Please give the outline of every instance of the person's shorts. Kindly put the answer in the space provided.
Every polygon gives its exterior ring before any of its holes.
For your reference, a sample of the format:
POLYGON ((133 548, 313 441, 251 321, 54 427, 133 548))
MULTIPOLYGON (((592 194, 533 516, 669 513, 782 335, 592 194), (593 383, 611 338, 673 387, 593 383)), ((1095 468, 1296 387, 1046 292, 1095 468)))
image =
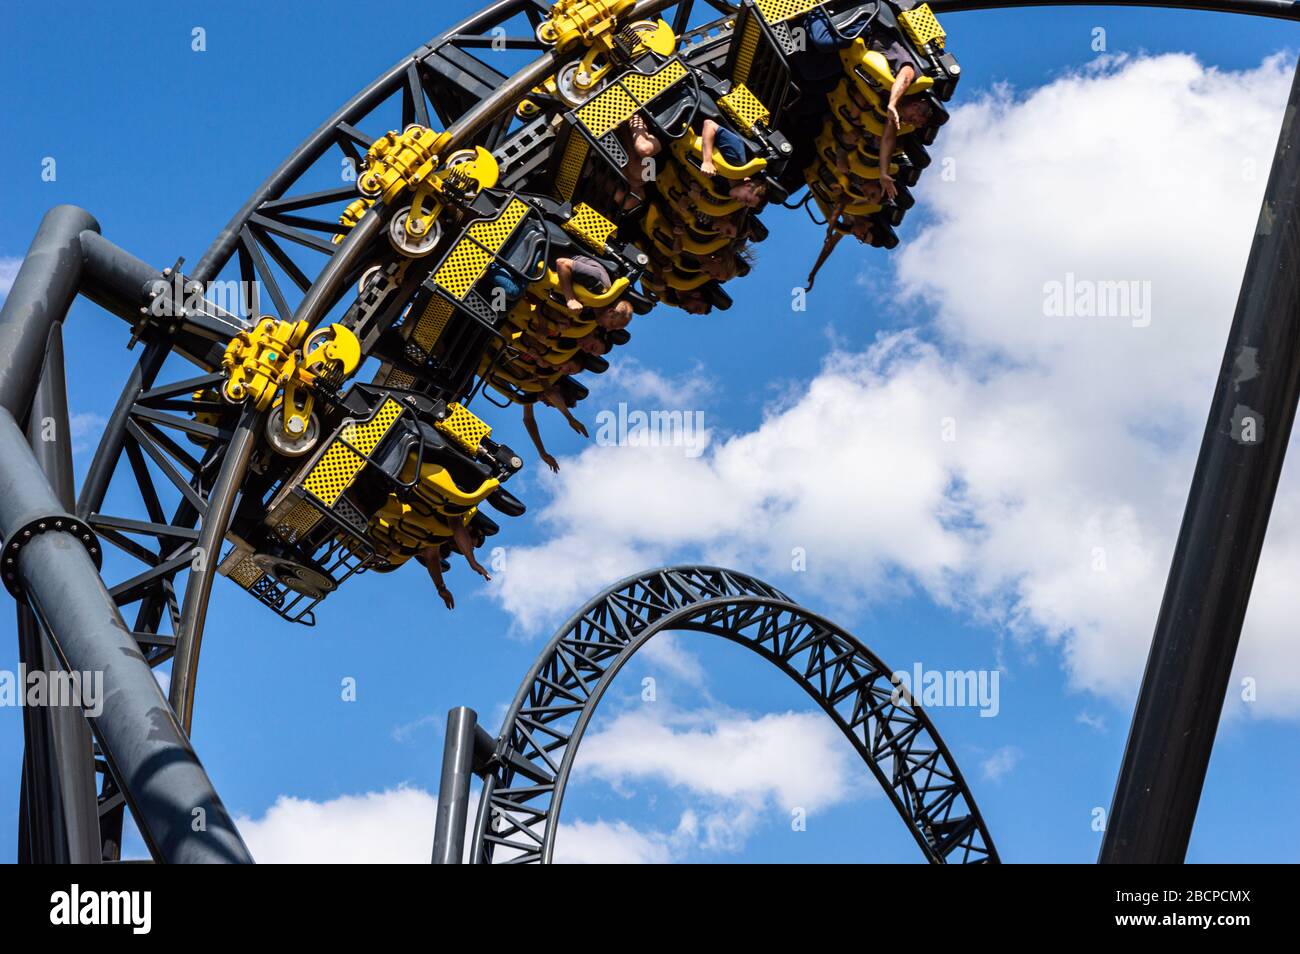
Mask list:
POLYGON ((729 129, 720 125, 715 140, 715 148, 731 166, 743 166, 747 161, 747 148, 743 139, 729 129))
POLYGON ((494 263, 487 269, 487 276, 491 286, 502 291, 508 302, 513 303, 523 296, 524 288, 510 271, 498 263, 494 263))
POLYGON ((579 255, 572 258, 572 273, 574 282, 596 293, 603 293, 612 287, 613 282, 606 268, 599 262, 586 256, 579 255))
POLYGON ((896 40, 883 41, 879 40, 873 42, 872 47, 883 55, 888 63, 892 73, 896 76, 904 66, 911 66, 916 76, 921 76, 922 72, 913 56, 896 40))

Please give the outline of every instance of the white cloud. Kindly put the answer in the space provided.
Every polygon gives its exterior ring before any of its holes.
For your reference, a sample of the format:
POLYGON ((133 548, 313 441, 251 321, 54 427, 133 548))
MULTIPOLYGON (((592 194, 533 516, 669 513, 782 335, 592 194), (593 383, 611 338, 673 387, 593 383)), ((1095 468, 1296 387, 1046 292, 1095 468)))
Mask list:
POLYGON ((646 367, 634 359, 618 353, 611 362, 609 370, 595 380, 593 391, 595 398, 629 401, 667 409, 696 409, 710 397, 713 391, 713 384, 701 366, 697 366, 690 374, 679 376, 666 375, 655 369, 646 367))
POLYGON ((444 724, 447 716, 438 714, 426 714, 415 719, 395 726, 391 732, 392 740, 399 742, 407 742, 415 735, 427 729, 432 729, 444 724))
POLYGON ((574 782, 602 781, 633 803, 642 803, 657 784, 675 790, 687 803, 673 831, 641 830, 622 822, 564 823, 556 838, 556 861, 659 863, 682 860, 696 853, 716 854, 740 851, 764 822, 788 820, 794 808, 812 814, 853 797, 879 792, 877 787, 835 726, 821 712, 787 712, 754 717, 724 709, 679 710, 662 701, 623 713, 584 740, 575 767, 574 782))
MULTIPOLYGON (((437 798, 420 789, 404 786, 380 792, 341 796, 323 803, 282 795, 259 820, 244 816, 235 821, 254 858, 261 863, 399 863, 428 864, 431 857, 437 798)), ((476 806, 471 804, 471 819, 476 806)))
POLYGON ((1022 753, 1015 746, 1006 746, 998 749, 980 763, 984 779, 995 782, 999 781, 1011 772, 1020 761, 1022 753))
MULTIPOLYGON (((237 817, 236 825, 258 863, 359 864, 429 864, 438 799, 422 789, 403 786, 385 791, 343 796, 322 802, 282 795, 261 818, 237 817)), ((670 862, 683 839, 695 835, 694 817, 688 812, 677 832, 640 831, 626 822, 582 821, 562 823, 556 839, 556 863, 632 864, 670 862)), ((476 794, 471 797, 468 814, 471 831, 478 803, 476 794)), ((509 852, 499 849, 498 861, 507 859, 509 852)))
POLYGON ((0 256, 0 298, 4 298, 11 288, 23 260, 19 258, 0 256))
POLYGON ((705 681, 704 668, 696 655, 682 645, 682 633, 660 633, 650 640, 638 651, 637 659, 654 674, 662 672, 692 687, 702 686, 705 681))
MULTIPOLYGON (((630 796, 635 785, 668 784, 690 800, 673 830, 642 829, 624 820, 576 819, 561 823, 555 842, 556 863, 669 863, 696 852, 736 852, 765 819, 786 817, 796 807, 813 814, 860 792, 877 790, 847 743, 822 713, 780 713, 753 718, 722 710, 678 711, 663 702, 622 715, 584 740, 574 781, 597 779, 630 796)), ((438 799, 428 791, 404 785, 386 791, 342 796, 321 802, 283 795, 259 818, 240 816, 235 822, 256 860, 263 863, 429 863, 438 799)), ((474 793, 468 811, 471 827, 479 804, 474 793)), ((509 852, 499 849, 497 860, 507 860, 509 852)))
POLYGON ((703 830, 707 847, 734 847, 769 807, 783 817, 796 807, 812 813, 851 797, 863 772, 851 748, 831 721, 819 712, 785 712, 752 717, 733 712, 708 709, 680 711, 662 702, 626 711, 583 741, 580 758, 576 762, 576 777, 601 779, 623 792, 640 782, 657 782, 683 791, 711 810, 702 819, 694 814, 687 820, 690 830, 703 830))
MULTIPOLYGON (((894 256, 898 287, 874 304, 882 316, 909 302, 923 302, 935 317, 928 334, 884 334, 863 354, 833 353, 816 379, 772 408, 758 430, 717 441, 697 460, 665 448, 593 447, 565 464, 539 517, 550 536, 534 547, 512 549, 512 565, 493 593, 524 629, 540 628, 616 577, 674 559, 704 559, 754 570, 840 612, 917 589, 1023 641, 1040 639, 1058 647, 1073 685, 1117 699, 1128 698, 1140 676, 1290 82, 1289 62, 1280 55, 1247 72, 1221 72, 1181 55, 1104 62, 1019 97, 1004 88, 958 110, 934 149, 956 161, 956 181, 923 180, 907 243, 894 256), (1133 281, 1150 290, 1150 318, 1063 318, 1045 314, 1045 286, 1069 276, 1086 281, 1133 281), (807 551, 807 573, 787 577, 793 546, 807 551)), ((1292 637, 1295 580, 1300 571, 1300 482, 1288 474, 1277 503, 1237 668, 1259 680, 1258 714, 1300 713, 1300 649, 1292 637)), ((810 305, 834 321, 834 296, 814 296, 810 305)))
POLYGON ((94 412, 79 412, 70 415, 69 424, 73 452, 77 453, 96 448, 107 424, 107 417, 94 412))
POLYGON ((611 823, 603 821, 591 822, 578 821, 570 824, 562 824, 556 838, 554 859, 556 863, 569 864, 663 864, 671 861, 670 837, 662 834, 643 832, 622 821, 611 823))
POLYGON ((1086 726, 1098 732, 1106 732, 1106 721, 1104 717, 1094 715, 1088 712, 1080 712, 1076 717, 1076 722, 1086 726))

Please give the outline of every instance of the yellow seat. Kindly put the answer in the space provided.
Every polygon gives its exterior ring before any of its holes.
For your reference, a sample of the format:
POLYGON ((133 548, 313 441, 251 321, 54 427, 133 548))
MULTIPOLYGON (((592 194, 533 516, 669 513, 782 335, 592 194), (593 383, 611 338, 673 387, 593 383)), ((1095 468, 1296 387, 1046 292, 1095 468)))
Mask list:
MULTIPOLYGON (((573 288, 575 298, 586 307, 601 309, 613 304, 626 292, 630 284, 626 277, 619 276, 605 292, 596 293, 575 282, 573 288)), ((555 269, 547 269, 545 278, 529 287, 542 300, 548 300, 550 293, 559 294, 559 279, 555 269)))
MULTIPOLYGON (((729 215, 741 209, 741 203, 728 197, 724 198, 715 196, 706 185, 701 190, 703 194, 698 197, 693 196, 678 173, 676 166, 670 165, 659 177, 659 189, 674 203, 684 199, 688 206, 701 213, 715 218, 729 215)), ((703 176, 697 169, 696 175, 703 176)))
MULTIPOLYGON (((811 168, 805 171, 805 178, 824 218, 828 218, 831 210, 838 203, 838 199, 829 189, 828 181, 820 177, 817 170, 811 168)), ((882 206, 864 199, 846 195, 843 213, 858 216, 870 215, 880 211, 882 206)), ((836 180, 837 183, 843 191, 843 185, 836 180)))
MULTIPOLYGON (((663 213, 658 205, 652 203, 647 211, 643 228, 645 232, 657 245, 663 253, 671 257, 673 245, 677 237, 673 230, 673 223, 667 214, 663 213)), ((708 242, 701 242, 690 237, 689 232, 680 237, 682 250, 695 255, 706 255, 711 254, 726 246, 730 240, 722 236, 708 242)))
MULTIPOLYGON (((843 182, 847 181, 838 172, 837 152, 840 147, 828 126, 815 141, 820 156, 829 167, 837 171, 837 177, 843 182)), ((854 175, 864 179, 878 179, 880 174, 879 166, 866 161, 865 155, 857 148, 846 151, 849 168, 854 175)), ((890 162, 889 171, 891 176, 898 174, 899 168, 898 163, 890 162)))
MULTIPOLYGON (((884 55, 878 51, 869 49, 864 39, 859 37, 848 47, 840 51, 840 59, 846 73, 853 79, 860 89, 864 86, 875 91, 882 91, 887 95, 894 85, 895 77, 884 55)), ((916 78, 905 91, 907 95, 923 92, 932 88, 935 81, 918 70, 916 78)))
POLYGON ((703 286, 711 280, 709 276, 701 272, 690 275, 682 275, 675 265, 672 269, 668 270, 665 276, 665 285, 679 291, 693 291, 703 286))
MULTIPOLYGON (((858 90, 873 108, 882 127, 887 115, 886 109, 889 95, 895 79, 883 55, 876 51, 866 50, 863 40, 857 39, 851 47, 840 51, 841 59, 849 76, 858 90)), ((922 74, 905 91, 906 96, 926 91, 933 86, 933 79, 922 74)), ((905 135, 915 131, 916 127, 908 124, 900 124, 899 135, 905 135)))
MULTIPOLYGON (((553 375, 548 375, 544 377, 525 377, 513 374, 499 366, 492 370, 491 378, 503 381, 518 390, 527 393, 538 393, 544 390, 562 375, 557 372, 553 375)), ((486 360, 480 368, 480 374, 488 373, 486 360)))
POLYGON ((554 335, 547 335, 547 337, 583 337, 597 326, 596 318, 581 321, 575 320, 575 315, 565 307, 554 301, 547 301, 542 310, 543 321, 549 318, 559 323, 564 322, 572 323, 567 327, 563 327, 554 335))
POLYGON ((850 106, 857 107, 852 101, 845 79, 827 97, 832 113, 843 128, 860 130, 879 138, 884 135, 884 123, 881 117, 869 109, 865 110, 859 109, 857 120, 852 117, 850 106))
POLYGON ((421 496, 441 498, 463 507, 476 506, 501 485, 496 478, 487 478, 476 488, 470 491, 462 490, 445 468, 433 463, 424 463, 420 470, 420 480, 417 491, 421 496))

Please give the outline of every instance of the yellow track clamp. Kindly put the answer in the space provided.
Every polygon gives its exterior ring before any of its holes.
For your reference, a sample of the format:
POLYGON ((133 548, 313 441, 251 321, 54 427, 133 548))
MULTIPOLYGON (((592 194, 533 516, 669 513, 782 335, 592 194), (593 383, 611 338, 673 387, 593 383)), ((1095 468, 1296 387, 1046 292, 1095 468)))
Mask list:
POLYGON ((536 29, 537 38, 544 43, 555 46, 559 52, 564 52, 579 44, 591 44, 603 38, 612 38, 618 28, 620 18, 636 6, 636 0, 559 0, 551 6, 551 16, 536 29))
POLYGON ((227 378, 222 393, 228 400, 238 403, 251 397, 257 410, 264 410, 271 405, 281 385, 295 373, 297 365, 296 349, 306 335, 308 327, 306 322, 290 323, 265 315, 252 330, 239 332, 230 340, 222 359, 222 366, 227 378))
POLYGON ((391 203, 407 187, 421 183, 439 167, 439 153, 450 139, 446 132, 439 133, 422 126, 413 125, 400 133, 393 131, 378 139, 372 144, 365 159, 365 170, 358 180, 358 189, 367 197, 382 198, 385 203, 391 203))

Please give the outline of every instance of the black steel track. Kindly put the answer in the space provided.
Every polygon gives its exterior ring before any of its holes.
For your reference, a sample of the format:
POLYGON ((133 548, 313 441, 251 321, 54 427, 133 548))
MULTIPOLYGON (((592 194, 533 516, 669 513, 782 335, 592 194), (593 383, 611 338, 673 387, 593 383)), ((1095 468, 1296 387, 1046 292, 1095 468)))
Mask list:
POLYGON ((504 721, 480 803, 472 857, 479 862, 549 863, 552 859, 562 803, 579 745, 601 700, 620 670, 646 642, 661 632, 690 631, 721 637, 756 652, 796 682, 839 728, 887 794, 928 861, 936 864, 998 862, 992 839, 958 767, 925 712, 891 681, 891 670, 851 634, 798 605, 774 587, 748 575, 716 567, 680 566, 643 573, 616 583, 597 595, 557 632, 526 677, 504 721))

